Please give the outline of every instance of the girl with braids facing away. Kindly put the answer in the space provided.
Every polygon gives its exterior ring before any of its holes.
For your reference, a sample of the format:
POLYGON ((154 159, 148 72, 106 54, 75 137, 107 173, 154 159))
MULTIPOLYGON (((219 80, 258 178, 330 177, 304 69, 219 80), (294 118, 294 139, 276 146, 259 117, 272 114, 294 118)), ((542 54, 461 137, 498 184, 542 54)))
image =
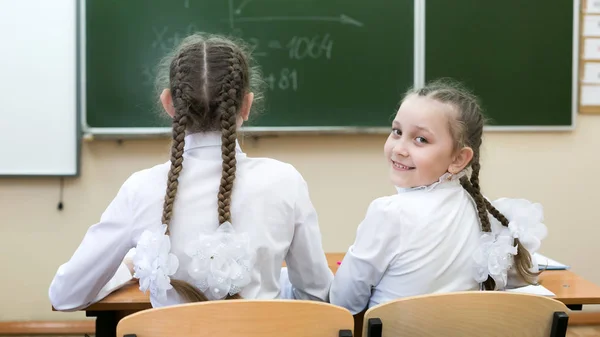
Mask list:
POLYGON ((349 249, 336 274, 330 290, 331 303, 345 307, 355 314, 375 305, 399 298, 434 293, 475 290, 499 290, 534 283, 538 275, 537 264, 532 262, 531 256, 538 248, 546 233, 541 206, 521 199, 501 199, 490 203, 482 194, 479 182, 480 156, 484 118, 477 99, 458 84, 450 81, 435 81, 420 89, 413 89, 406 94, 392 124, 392 129, 384 147, 385 158, 389 166, 390 177, 397 190, 397 194, 377 199, 370 204, 364 219, 358 227, 355 242, 349 249))
POLYGON ((49 289, 49 297, 56 310, 76 310, 94 303, 133 277, 139 279, 140 289, 149 292, 153 307, 197 301, 233 298, 272 299, 281 298, 280 277, 283 261, 287 263, 287 279, 282 284, 290 286, 288 297, 312 300, 327 301, 330 284, 333 278, 321 246, 321 236, 315 211, 310 201, 307 185, 300 174, 291 165, 267 158, 248 158, 237 142, 237 129, 248 117, 254 97, 257 72, 251 65, 249 55, 242 46, 222 37, 197 34, 187 37, 166 61, 168 83, 160 95, 163 107, 172 118, 173 137, 170 161, 135 173, 127 179, 98 222, 89 229, 72 258, 58 269, 49 289), (135 247, 132 275, 123 260, 129 250, 135 247))

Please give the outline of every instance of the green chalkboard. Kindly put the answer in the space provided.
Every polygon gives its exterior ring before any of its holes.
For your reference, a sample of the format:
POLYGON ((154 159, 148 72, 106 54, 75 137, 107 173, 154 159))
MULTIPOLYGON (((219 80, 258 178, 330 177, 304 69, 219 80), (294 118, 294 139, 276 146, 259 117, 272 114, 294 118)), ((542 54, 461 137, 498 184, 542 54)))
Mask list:
POLYGON ((252 121, 254 127, 335 127, 387 126, 402 92, 414 84, 414 0, 109 0, 87 0, 85 4, 83 26, 85 38, 85 128, 97 131, 110 128, 139 129, 169 126, 168 121, 159 116, 153 84, 157 62, 183 37, 195 31, 218 33, 240 37, 255 47, 255 54, 268 85, 263 113, 252 121))
POLYGON ((491 125, 509 127, 530 126, 553 127, 570 126, 574 123, 573 90, 573 43, 574 9, 573 1, 561 0, 506 0, 498 1, 476 0, 426 0, 425 51, 425 79, 430 80, 442 77, 452 77, 463 82, 481 98, 491 125))
POLYGON ((87 0, 82 11, 82 33, 85 38, 84 59, 84 131, 95 133, 118 130, 140 133, 156 128, 169 127, 168 120, 159 115, 153 84, 157 62, 184 36, 197 30, 240 37, 255 47, 255 56, 261 66, 268 86, 263 113, 253 120, 250 126, 262 129, 334 129, 338 127, 387 127, 401 95, 407 88, 441 77, 453 77, 463 82, 480 97, 491 125, 500 129, 570 129, 574 124, 574 30, 574 0, 508 0, 498 1, 474 0, 169 0, 87 0))

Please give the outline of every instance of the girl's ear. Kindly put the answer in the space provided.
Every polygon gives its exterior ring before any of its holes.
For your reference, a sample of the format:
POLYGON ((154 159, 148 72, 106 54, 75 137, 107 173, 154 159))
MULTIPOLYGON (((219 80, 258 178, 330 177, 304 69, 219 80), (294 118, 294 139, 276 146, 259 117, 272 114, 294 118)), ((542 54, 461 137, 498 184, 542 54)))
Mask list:
POLYGON ((166 113, 173 118, 175 114, 175 110, 173 104, 172 96, 170 90, 168 89, 164 89, 161 94, 160 97, 161 102, 166 113))
POLYGON ((452 162, 448 168, 448 172, 455 174, 459 173, 462 170, 470 163, 473 158, 474 153, 471 147, 463 147, 455 156, 452 162))
POLYGON ((240 111, 237 123, 238 128, 246 121, 248 120, 250 112, 254 97, 254 93, 250 92, 245 95, 242 102, 242 106, 240 107, 240 111))

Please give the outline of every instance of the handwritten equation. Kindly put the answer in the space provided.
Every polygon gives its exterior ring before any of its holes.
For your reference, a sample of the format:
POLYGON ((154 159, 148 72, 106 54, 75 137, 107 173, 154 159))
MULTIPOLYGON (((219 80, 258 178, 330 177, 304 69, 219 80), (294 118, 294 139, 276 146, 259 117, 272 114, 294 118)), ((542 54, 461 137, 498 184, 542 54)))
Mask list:
POLYGON ((269 55, 269 50, 272 51, 285 50, 286 53, 291 60, 300 60, 308 58, 314 59, 318 59, 322 57, 331 60, 333 48, 333 41, 329 33, 322 35, 316 35, 311 37, 305 36, 294 36, 283 43, 278 40, 270 40, 266 43, 262 43, 260 39, 253 37, 247 39, 253 50, 253 55, 259 57, 264 57, 269 55))
MULTIPOLYGON (((269 38, 253 36, 246 36, 239 24, 267 24, 275 22, 296 22, 301 21, 319 23, 327 22, 350 26, 356 29, 361 29, 365 25, 356 19, 344 14, 333 16, 244 16, 244 10, 254 2, 258 2, 260 0, 240 0, 235 7, 234 0, 228 0, 228 16, 220 20, 229 27, 230 33, 246 41, 250 46, 254 57, 259 58, 260 63, 268 65, 267 58, 274 57, 279 59, 283 57, 289 60, 289 65, 274 71, 265 73, 265 79, 269 90, 291 91, 299 91, 299 78, 301 74, 297 69, 295 62, 306 60, 331 60, 334 56, 334 38, 330 32, 325 32, 313 35, 292 35, 286 38, 269 38)), ((170 52, 173 48, 179 44, 184 37, 200 30, 198 24, 191 23, 184 29, 177 30, 168 26, 152 27, 154 38, 149 48, 163 55, 170 52)), ((153 66, 142 66, 141 70, 144 85, 153 85, 156 74, 153 66)), ((194 8, 194 0, 183 0, 183 8, 188 9, 194 8)))
POLYGON ((294 69, 283 68, 278 74, 270 73, 265 79, 269 89, 272 90, 278 89, 284 91, 288 90, 297 91, 298 89, 298 72, 294 69))

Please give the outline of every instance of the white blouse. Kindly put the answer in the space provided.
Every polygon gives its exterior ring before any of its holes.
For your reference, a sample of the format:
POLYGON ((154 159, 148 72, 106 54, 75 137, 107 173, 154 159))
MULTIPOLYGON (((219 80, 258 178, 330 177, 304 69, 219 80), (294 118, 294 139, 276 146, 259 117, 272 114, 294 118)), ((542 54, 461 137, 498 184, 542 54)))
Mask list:
MULTIPOLYGON (((410 189, 398 189, 398 194, 377 199, 370 204, 365 217, 358 227, 355 241, 346 254, 336 274, 330 290, 330 302, 346 308, 355 314, 365 309, 394 299, 425 294, 459 291, 480 290, 480 284, 474 276, 476 272, 475 253, 491 253, 487 246, 480 245, 483 241, 478 214, 473 200, 457 179, 447 180, 446 176, 430 186, 410 189)), ((509 236, 507 229, 494 220, 492 224, 496 230, 509 236)), ((492 255, 485 255, 483 270, 477 270, 487 275, 487 259, 494 259, 492 255)), ((508 270, 509 279, 517 276, 514 270, 508 270)), ((507 212, 513 206, 500 203, 507 212)), ((531 203, 520 201, 526 203, 517 205, 531 208, 531 203)), ((517 284, 519 280, 508 281, 509 286, 517 284)), ((537 216, 537 203, 533 209, 537 216)), ((503 277, 498 273, 498 282, 503 277)))
MULTIPOLYGON (((359 224, 355 241, 346 254, 336 274, 330 290, 330 303, 344 307, 354 314, 376 305, 400 298, 427 294, 460 291, 479 290, 481 282, 491 276, 500 290, 526 285, 512 266, 516 249, 513 245, 514 238, 519 238, 521 244, 533 255, 540 246, 540 242, 546 235, 547 228, 542 222, 543 214, 541 205, 522 199, 502 198, 491 202, 510 222, 508 227, 503 226, 489 215, 492 233, 482 233, 475 202, 459 182, 460 175, 450 179, 448 174, 432 185, 409 189, 398 189, 398 194, 377 199, 372 202, 363 221, 359 224)), ((538 272, 537 264, 532 267, 533 272, 538 272)))
MULTIPOLYGON (((232 224, 236 231, 248 233, 256 258, 249 284, 239 293, 243 298, 272 299, 281 297, 280 277, 282 262, 286 262, 291 292, 288 296, 293 298, 326 301, 333 275, 328 266, 323 249, 317 215, 310 199, 306 183, 298 171, 291 165, 267 158, 248 158, 237 143, 236 149, 237 169, 232 195, 232 224)), ((170 161, 135 173, 128 178, 96 224, 90 227, 77 250, 69 261, 60 266, 49 288, 49 296, 54 309, 66 311, 81 309, 97 301, 132 278, 131 272, 121 262, 130 249, 136 246, 142 232, 146 229, 160 224, 170 161)), ((191 260, 184 251, 189 240, 201 234, 214 232, 218 226, 217 197, 222 168, 220 132, 190 134, 185 137, 184 159, 170 227, 171 251, 179 259, 179 267, 173 278, 191 282, 186 270, 191 260)), ((167 304, 177 304, 181 301, 173 289, 167 292, 167 304)))

